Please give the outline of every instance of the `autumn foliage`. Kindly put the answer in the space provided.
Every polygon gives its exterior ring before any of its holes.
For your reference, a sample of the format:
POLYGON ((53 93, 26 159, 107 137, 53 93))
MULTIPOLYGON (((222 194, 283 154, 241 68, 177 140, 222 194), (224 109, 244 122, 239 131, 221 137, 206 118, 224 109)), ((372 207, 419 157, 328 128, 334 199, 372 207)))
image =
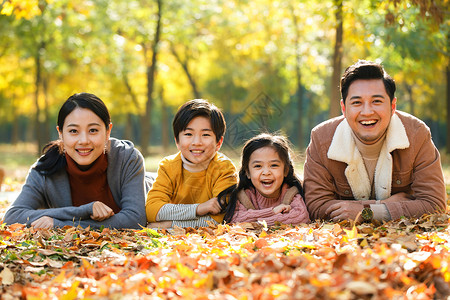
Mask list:
POLYGON ((200 299, 421 299, 445 298, 450 295, 450 241, 449 214, 426 216, 418 220, 403 219, 386 223, 381 226, 323 223, 295 226, 280 225, 267 228, 263 224, 247 223, 195 229, 191 228, 156 231, 149 228, 138 230, 94 230, 73 227, 51 230, 37 230, 17 224, 1 227, 0 234, 2 299, 122 299, 152 299, 165 298, 200 299))

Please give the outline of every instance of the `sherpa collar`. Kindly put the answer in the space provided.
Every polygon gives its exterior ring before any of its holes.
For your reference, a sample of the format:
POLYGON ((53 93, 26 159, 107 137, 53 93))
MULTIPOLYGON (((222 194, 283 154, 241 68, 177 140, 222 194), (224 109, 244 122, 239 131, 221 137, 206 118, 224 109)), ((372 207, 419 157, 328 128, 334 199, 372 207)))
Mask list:
MULTIPOLYGON (((363 159, 358 149, 352 136, 352 130, 345 118, 337 127, 327 154, 329 159, 343 162, 348 165, 345 170, 345 174, 353 193, 355 200, 369 200, 371 192, 370 180, 365 167, 363 159)), ((381 200, 390 197, 391 193, 392 171, 392 157, 390 153, 395 150, 408 148, 410 144, 403 124, 399 117, 394 112, 387 130, 385 141, 382 146, 376 167, 374 176, 375 198, 381 200)))

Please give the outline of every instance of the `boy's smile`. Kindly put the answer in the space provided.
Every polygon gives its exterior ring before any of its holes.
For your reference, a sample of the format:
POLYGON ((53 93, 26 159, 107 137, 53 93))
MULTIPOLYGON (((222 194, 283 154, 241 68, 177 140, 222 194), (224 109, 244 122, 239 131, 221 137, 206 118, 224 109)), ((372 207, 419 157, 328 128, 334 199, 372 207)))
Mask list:
POLYGON ((207 117, 199 116, 190 121, 185 129, 179 133, 178 142, 175 140, 177 147, 181 152, 185 159, 195 164, 203 163, 209 161, 220 148, 223 141, 223 136, 217 143, 216 136, 212 129, 210 120, 207 117))

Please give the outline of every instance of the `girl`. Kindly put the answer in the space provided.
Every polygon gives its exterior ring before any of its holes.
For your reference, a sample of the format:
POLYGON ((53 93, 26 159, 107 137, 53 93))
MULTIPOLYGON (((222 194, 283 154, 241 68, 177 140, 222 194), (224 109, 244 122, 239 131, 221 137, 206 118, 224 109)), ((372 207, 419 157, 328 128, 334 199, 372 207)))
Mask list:
POLYGON ((239 183, 223 191, 218 197, 222 207, 225 211, 224 221, 229 223, 250 222, 265 220, 268 225, 272 225, 276 222, 291 224, 308 223, 310 219, 302 196, 303 192, 302 185, 294 173, 293 163, 291 159, 289 144, 286 137, 264 133, 257 136, 246 142, 242 151, 241 168, 239 172, 239 183), (228 205, 225 204, 228 197, 228 205))
POLYGON ((151 183, 145 180, 145 169, 142 154, 128 141, 123 141, 110 137, 112 125, 109 113, 102 100, 92 94, 81 93, 70 96, 62 106, 58 115, 57 128, 59 139, 48 144, 44 149, 44 154, 30 170, 21 192, 6 213, 4 219, 7 224, 22 223, 39 228, 63 227, 67 225, 97 228, 103 227, 118 228, 139 228, 146 225, 145 206, 146 191, 151 183))

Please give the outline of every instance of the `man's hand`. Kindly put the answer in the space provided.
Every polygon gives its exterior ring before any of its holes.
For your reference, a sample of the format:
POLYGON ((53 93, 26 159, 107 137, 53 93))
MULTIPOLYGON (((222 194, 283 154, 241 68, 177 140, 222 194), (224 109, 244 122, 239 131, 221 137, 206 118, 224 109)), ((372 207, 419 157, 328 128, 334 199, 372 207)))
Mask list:
POLYGON ((198 205, 196 210, 196 214, 197 216, 201 216, 209 214, 214 215, 220 213, 221 209, 221 207, 216 197, 214 198, 212 198, 205 202, 198 205))
POLYGON ((286 204, 281 204, 273 208, 273 212, 276 214, 281 213, 287 213, 291 210, 291 206, 286 204))
POLYGON ((354 220, 357 222, 362 222, 362 218, 360 215, 357 220, 354 219, 361 213, 363 209, 363 205, 358 201, 343 201, 332 205, 327 209, 325 213, 329 216, 329 219, 335 221, 333 222, 338 222, 344 220, 354 220))
POLYGON ((112 209, 110 207, 103 203, 99 201, 95 201, 93 205, 93 212, 91 216, 90 215, 91 219, 92 219, 96 221, 102 221, 109 218, 114 215, 114 213, 112 209))
POLYGON ((48 229, 52 229, 54 224, 53 218, 46 216, 44 216, 40 218, 31 223, 31 227, 32 226, 35 228, 48 229))
POLYGON ((159 222, 152 222, 147 224, 147 227, 150 228, 159 228, 157 229, 166 228, 171 228, 172 226, 172 221, 161 221, 159 222))

